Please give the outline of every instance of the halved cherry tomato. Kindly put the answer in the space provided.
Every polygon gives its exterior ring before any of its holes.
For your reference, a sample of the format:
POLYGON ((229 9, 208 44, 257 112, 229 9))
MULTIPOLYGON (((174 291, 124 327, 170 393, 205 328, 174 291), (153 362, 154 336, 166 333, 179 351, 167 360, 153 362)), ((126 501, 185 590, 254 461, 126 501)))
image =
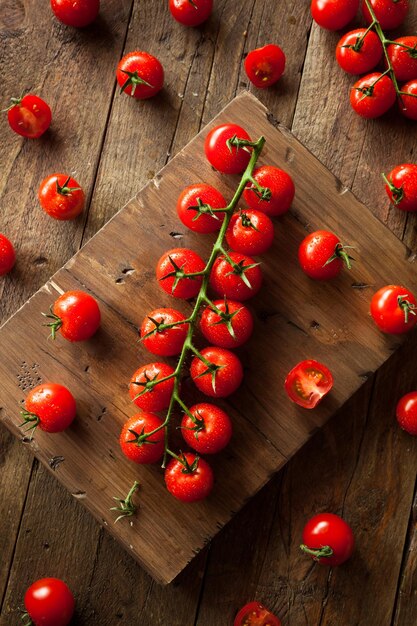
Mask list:
POLYGON ((149 53, 142 51, 134 51, 125 55, 120 61, 117 67, 116 76, 117 80, 122 92, 137 99, 147 99, 156 95, 162 89, 164 81, 164 70, 159 60, 149 53))
POLYGON ((67 25, 79 28, 85 27, 93 22, 96 18, 99 12, 100 6, 100 0, 51 0, 51 8, 58 20, 67 25))
POLYGON ((379 72, 374 72, 363 77, 356 82, 351 89, 350 96, 350 102, 352 107, 359 116, 370 119, 379 117, 388 111, 393 105, 396 99, 396 93, 394 85, 390 77, 379 72))
POLYGON ((337 45, 336 50, 336 58, 339 65, 344 71, 350 74, 361 74, 369 72, 381 61, 383 54, 383 48, 380 40, 374 31, 368 31, 364 28, 360 28, 349 32, 342 36, 337 45))
POLYGON ((70 391, 64 386, 56 383, 44 383, 37 386, 30 391, 26 397, 24 404, 25 408, 21 413, 24 420, 22 426, 28 425, 28 430, 33 430, 38 427, 45 432, 56 433, 63 431, 70 426, 76 416, 76 403, 74 398, 70 391))
POLYGON ((237 614, 234 621, 234 626, 281 626, 280 620, 261 604, 259 602, 253 601, 242 607, 237 614))
POLYGON ((65 174, 53 174, 46 177, 41 183, 38 193, 38 198, 42 208, 49 215, 55 219, 64 221, 73 219, 79 215, 83 210, 85 202, 85 193, 75 179, 65 174))
POLYGON ((417 79, 409 81, 400 88, 402 93, 401 98, 399 101, 399 106, 400 110, 404 116, 412 120, 417 120, 417 79))
POLYGON ((200 289, 203 279, 201 274, 205 268, 205 263, 197 253, 190 249, 182 248, 176 248, 164 253, 157 263, 156 273, 157 279, 165 292, 177 298, 189 299, 197 295, 200 289))
POLYGON ((212 233, 219 230, 224 219, 225 213, 220 211, 211 211, 211 209, 225 208, 227 203, 223 196, 218 190, 211 186, 204 183, 198 183, 185 188, 180 195, 177 202, 177 213, 183 224, 193 231, 200 233, 212 233))
POLYGON ((395 167, 387 176, 383 175, 386 183, 385 189, 392 203, 399 209, 412 212, 417 211, 417 164, 409 163, 405 163, 395 167))
POLYGON ((244 192, 244 198, 248 205, 251 209, 258 210, 272 217, 281 215, 288 211, 294 198, 295 188, 292 178, 287 172, 277 167, 265 165, 258 168, 254 171, 253 176, 255 183, 249 183, 244 192))
POLYGON ((269 44, 251 51, 250 51, 246 57, 244 64, 245 71, 250 81, 258 88, 266 88, 276 83, 281 77, 284 72, 286 59, 285 54, 279 46, 274 44, 269 44))
POLYGON ((230 418, 227 413, 215 405, 208 403, 199 403, 189 408, 189 414, 184 414, 181 424, 181 432, 184 439, 191 448, 202 454, 213 454, 219 452, 227 446, 232 436, 232 426, 230 418))
POLYGON ((172 15, 176 21, 186 26, 194 27, 199 25, 206 21, 211 14, 213 6, 213 0, 169 0, 169 8, 172 15))
POLYGON ((300 362, 290 371, 285 380, 285 389, 290 399, 295 403, 304 408, 309 409, 315 408, 325 395, 329 393, 333 386, 333 377, 329 369, 322 364, 312 359, 308 359, 300 362))
POLYGON ((376 324, 382 332, 390 334, 402 334, 410 331, 417 324, 417 303, 415 297, 409 290, 402 286, 394 285, 388 285, 377 291, 372 298, 370 308, 371 314, 376 324))
POLYGON ((100 325, 101 317, 100 310, 96 300, 89 294, 83 291, 67 291, 57 299, 51 308, 51 314, 44 314, 44 316, 53 320, 46 324, 51 330, 51 336, 54 340, 57 331, 66 339, 71 342, 84 341, 90 339, 97 331, 100 325))
POLYGON ((8 110, 8 122, 13 131, 20 135, 31 139, 40 137, 50 127, 52 116, 51 110, 47 103, 40 97, 32 94, 28 94, 20 98, 11 98, 12 105, 8 110))
POLYGON ((403 396, 399 401, 396 408, 396 415, 398 423, 402 429, 411 435, 417 436, 417 391, 413 391, 403 396))
POLYGON ((134 415, 127 420, 122 429, 119 442, 123 453, 126 457, 138 464, 147 464, 157 462, 162 456, 164 452, 164 429, 162 428, 151 435, 147 435, 161 426, 163 422, 158 416, 150 412, 141 412, 134 415))
POLYGON ((272 221, 264 212, 251 209, 241 209, 240 211, 233 214, 226 232, 226 239, 228 244, 232 250, 245 254, 254 255, 260 255, 267 251, 273 244, 274 236, 274 227, 272 221))
POLYGON ((321 27, 330 30, 339 30, 345 27, 348 23, 352 21, 358 11, 359 5, 359 0, 311 0, 311 11, 314 21, 321 27))
POLYGON ((152 353, 161 356, 174 356, 181 352, 187 333, 189 327, 189 323, 183 323, 186 318, 181 312, 171 308, 160 308, 149 313, 142 323, 140 331, 141 339, 145 347, 152 353), (164 325, 170 325, 175 324, 168 328, 164 328, 164 325))
POLYGON ((167 466, 165 472, 165 480, 168 491, 176 498, 184 502, 195 502, 206 498, 212 490, 214 482, 214 477, 213 472, 210 466, 205 460, 200 458, 195 453, 183 453, 177 458, 173 458, 167 466))
POLYGON ((395 40, 395 43, 390 44, 387 48, 387 52, 396 77, 398 81, 407 81, 417 79, 417 35, 401 37, 395 40))
MULTIPOLYGON (((406 17, 409 10, 409 0, 369 0, 376 18, 379 22, 382 29, 385 30, 391 30, 396 28, 402 24, 406 17)), ((373 20, 373 17, 370 12, 365 1, 363 0, 362 5, 362 9, 363 15, 367 23, 371 24, 373 20)))
POLYGON ((248 165, 251 155, 251 147, 246 146, 246 142, 251 142, 249 135, 243 128, 235 124, 223 124, 212 129, 208 134, 206 138, 204 147, 206 156, 211 165, 217 170, 222 173, 229 174, 238 174, 243 172, 248 165))
POLYGON ((164 363, 155 362, 142 366, 133 374, 129 384, 129 393, 134 403, 140 408, 145 411, 161 411, 168 407, 170 402, 174 386, 174 378, 172 377, 174 370, 171 366, 164 363), (168 378, 156 384, 157 380, 168 378))
POLYGON ((330 566, 336 566, 340 565, 349 559, 353 553, 354 545, 354 536, 351 528, 346 521, 337 515, 330 513, 321 513, 310 519, 305 526, 303 532, 303 543, 300 547, 303 551, 311 556, 316 561, 322 564, 330 566))
POLYGON ((74 613, 75 603, 73 595, 69 588, 62 580, 55 578, 44 578, 36 581, 28 588, 25 594, 24 602, 27 613, 35 626, 67 626, 70 622, 74 613))
POLYGON ((4 235, 0 233, 0 276, 7 274, 13 267, 15 263, 15 251, 13 246, 9 239, 4 235))

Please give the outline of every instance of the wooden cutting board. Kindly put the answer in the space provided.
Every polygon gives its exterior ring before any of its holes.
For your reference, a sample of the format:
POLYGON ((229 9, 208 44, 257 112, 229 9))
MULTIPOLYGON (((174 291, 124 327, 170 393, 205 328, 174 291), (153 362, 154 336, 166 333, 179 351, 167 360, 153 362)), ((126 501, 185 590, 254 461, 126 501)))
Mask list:
MULTIPOLYGON (((78 418, 66 433, 50 435, 37 431, 33 442, 24 442, 86 508, 110 531, 157 581, 168 584, 248 499, 254 495, 269 479, 396 349, 403 339, 384 336, 376 329, 368 313, 370 297, 378 287, 391 283, 402 283, 412 290, 415 285, 415 267, 406 247, 273 117, 257 99, 245 92, 238 96, 79 252, 0 329, 1 363, 0 417, 3 423, 21 440, 19 406, 29 389, 45 380, 67 385, 77 399, 78 418), (292 211, 276 222, 275 246, 261 259, 265 283, 259 295, 249 303, 255 315, 256 327, 252 341, 238 351, 246 369, 242 389, 221 404, 231 414, 235 434, 229 447, 211 460, 216 476, 215 490, 205 502, 189 505, 178 502, 166 491, 160 466, 139 467, 124 458, 117 442, 123 422, 136 411, 126 389, 131 375, 138 366, 154 360, 138 342, 137 327, 146 314, 154 308, 173 305, 186 313, 191 305, 168 297, 155 282, 155 264, 164 251, 177 246, 191 247, 207 258, 213 237, 189 233, 176 217, 176 199, 183 187, 201 180, 215 185, 229 200, 240 178, 216 174, 204 158, 203 142, 209 128, 222 122, 235 122, 245 127, 254 140, 262 134, 268 139, 259 163, 276 165, 290 171, 297 188, 292 211), (86 289, 100 301, 103 325, 94 339, 82 344, 69 344, 59 335, 55 342, 50 341, 41 315, 61 293, 70 289, 86 289), (343 241, 354 246, 355 267, 327 285, 315 283, 302 274, 297 261, 297 247, 305 235, 319 227, 336 231, 343 241), (306 411, 289 402, 282 385, 286 374, 299 360, 313 357, 329 366, 335 378, 334 390, 315 411, 306 411), (114 525, 113 496, 124 497, 135 479, 142 485, 136 499, 141 504, 137 516, 114 525)), ((186 382, 186 393, 198 397, 186 382)))

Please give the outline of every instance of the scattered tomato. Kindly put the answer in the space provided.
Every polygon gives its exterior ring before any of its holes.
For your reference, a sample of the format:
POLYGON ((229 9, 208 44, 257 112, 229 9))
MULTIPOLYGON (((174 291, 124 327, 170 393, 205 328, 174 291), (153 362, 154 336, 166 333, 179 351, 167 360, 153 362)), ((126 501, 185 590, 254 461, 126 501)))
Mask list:
POLYGON ((303 543, 300 547, 305 553, 310 554, 313 559, 324 565, 335 566, 341 565, 351 557, 354 547, 354 537, 351 527, 340 516, 330 513, 323 513, 315 516, 308 521, 303 530, 303 543))
POLYGON ((412 120, 417 120, 417 79, 408 82, 401 87, 402 94, 399 103, 400 110, 404 116, 412 120))
POLYGON ((417 303, 413 294, 403 286, 392 285, 388 285, 377 291, 372 298, 370 308, 371 314, 376 324, 382 332, 390 334, 402 334, 411 330, 417 324, 417 303))
POLYGON ((38 427, 45 432, 54 433, 63 431, 70 426, 76 415, 76 403, 74 398, 70 391, 63 385, 52 383, 45 383, 37 386, 30 391, 27 396, 24 403, 25 409, 21 411, 22 416, 24 419, 22 426, 28 425, 28 430, 33 430, 38 427))
POLYGON ((351 259, 339 239, 334 233, 323 230, 319 230, 308 235, 299 246, 298 255, 300 265, 305 274, 311 278, 317 280, 328 280, 337 277, 340 273, 344 264, 349 270, 351 267, 351 259))
POLYGON ((377 72, 366 75, 358 80, 351 89, 350 96, 350 103, 355 112, 362 117, 369 119, 376 118, 387 112, 393 105, 396 99, 396 93, 394 85, 390 77, 377 72))
POLYGON ((311 0, 311 13, 314 20, 319 26, 328 30, 339 30, 343 28, 353 20, 359 8, 359 0, 311 0))
POLYGON ((250 81, 258 88, 266 88, 271 86, 279 80, 284 72, 286 60, 285 54, 279 46, 274 44, 269 44, 251 51, 250 51, 246 57, 244 64, 245 71, 250 81))
POLYGON ((258 602, 255 601, 248 603, 240 609, 235 618, 234 622, 234 626, 281 626, 280 620, 261 604, 258 602))
POLYGON ((161 356, 173 356, 179 354, 182 349, 189 327, 189 323, 183 323, 186 318, 181 312, 171 308, 160 308, 149 313, 142 323, 140 331, 141 339, 145 347, 152 353, 161 356), (163 328, 168 324, 176 324, 169 328, 163 328))
POLYGON ((120 437, 120 444, 123 454, 129 459, 139 464, 147 464, 159 461, 164 452, 164 429, 162 428, 153 434, 147 435, 159 427, 164 423, 158 416, 150 412, 140 412, 129 418, 124 425, 120 437))
POLYGON ((164 81, 164 70, 159 60, 151 54, 141 51, 134 51, 124 56, 120 61, 117 67, 116 75, 121 91, 137 99, 147 99, 156 95, 162 89, 164 81))
POLYGON ((223 196, 218 190, 211 186, 204 183, 198 183, 185 188, 180 195, 177 202, 177 212, 180 219, 184 225, 194 232, 203 233, 212 233, 219 230, 224 219, 225 213, 211 210, 211 209, 226 208, 227 203, 223 196))
POLYGON ((99 13, 100 5, 100 0, 51 0, 51 8, 58 20, 67 25, 78 28, 86 27, 94 21, 99 13))
POLYGON ((51 336, 54 340, 58 330, 64 338, 72 342, 83 341, 90 339, 97 331, 100 325, 101 317, 100 310, 96 300, 92 296, 85 292, 81 291, 69 291, 61 295, 55 302, 51 308, 51 314, 44 314, 44 316, 53 320, 46 324, 51 330, 51 336))
POLYGON ((184 414, 181 424, 181 431, 184 439, 189 446, 200 454, 211 454, 218 453, 228 445, 232 435, 232 426, 230 418, 227 413, 218 407, 209 403, 199 403, 189 408, 189 414, 184 414))
POLYGON ((8 121, 10 126, 14 132, 22 136, 33 139, 38 138, 50 127, 52 116, 51 110, 47 103, 41 98, 32 94, 28 94, 20 98, 11 98, 12 105, 8 110, 8 121))
POLYGON ((245 200, 251 209, 258 210, 272 217, 281 215, 288 211, 294 198, 295 190, 294 184, 290 175, 285 171, 277 167, 265 165, 256 169, 253 174, 254 183, 249 183, 243 194, 245 200), (259 187, 254 184, 256 183, 259 187))
POLYGON ((236 124, 223 124, 212 129, 208 134, 206 138, 204 147, 206 156, 211 165, 217 170, 222 173, 229 174, 238 174, 243 172, 248 165, 251 155, 251 148, 246 145, 251 139, 245 130, 236 124))
POLYGON ((208 19, 211 14, 213 6, 213 0, 169 0, 169 8, 172 15, 176 21, 186 26, 194 27, 199 25, 208 19))
POLYGON ((73 594, 68 587, 62 580, 55 578, 44 578, 36 581, 28 588, 25 594, 24 602, 27 613, 35 626, 67 626, 71 620, 74 613, 75 605, 73 594))
POLYGON ((4 235, 0 233, 0 276, 7 274, 13 267, 15 263, 15 251, 13 246, 9 239, 4 235))
POLYGON ((329 369, 322 364, 312 359, 308 359, 300 362, 289 372, 285 380, 285 389, 290 399, 295 403, 304 408, 309 409, 315 408, 325 395, 329 393, 333 386, 333 377, 329 369))
POLYGON ((244 344, 250 337, 253 331, 254 324, 252 315, 248 308, 241 303, 231 300, 225 299, 223 300, 216 300, 213 302, 215 309, 210 306, 205 307, 202 312, 200 320, 200 327, 204 336, 211 344, 225 348, 235 348, 244 344))
POLYGON ((415 391, 407 394, 402 397, 397 404, 396 413, 397 420, 401 428, 411 435, 417 436, 417 392, 415 391))
POLYGON ((233 214, 226 232, 226 240, 231 249, 244 254, 255 255, 259 255, 264 253, 272 246, 274 238, 274 229, 272 221, 266 214, 261 211, 250 209, 243 209, 238 212, 233 214))
POLYGON ((192 250, 184 248, 177 248, 164 253, 157 263, 156 273, 157 279, 165 292, 177 298, 189 299, 195 296, 199 293, 203 279, 202 274, 205 268, 205 263, 197 253, 192 250))
POLYGON ((41 184, 38 193, 38 198, 42 208, 49 215, 55 219, 64 221, 73 219, 79 215, 83 210, 85 202, 85 196, 82 189, 75 179, 65 174, 54 174, 45 178, 41 184))
POLYGON ((387 46, 387 52, 397 80, 402 81, 407 81, 417 79, 417 36, 404 36, 394 40, 396 42, 387 46))
POLYGON ((242 365, 239 359, 234 353, 229 350, 217 347, 210 346, 203 349, 200 354, 204 362, 197 356, 192 359, 190 370, 191 376, 197 388, 205 394, 211 397, 226 397, 235 392, 242 382, 243 376, 243 370, 242 365))
MULTIPOLYGON (((376 18, 379 22, 382 29, 385 30, 391 30, 396 28, 402 24, 406 17, 409 9, 409 4, 408 0, 369 0, 371 6, 376 18)), ((373 22, 373 18, 366 4, 365 0, 363 0, 362 7, 363 15, 367 23, 371 24, 373 22)))
POLYGON ((199 458, 195 453, 182 453, 180 457, 172 459, 167 466, 165 473, 165 480, 168 491, 176 498, 184 502, 195 502, 204 499, 209 495, 213 488, 214 478, 212 470, 209 464, 203 459, 199 458))
POLYGON ((262 283, 262 273, 258 263, 252 258, 243 254, 235 252, 229 252, 228 256, 233 263, 233 266, 225 256, 219 256, 213 265, 210 277, 210 285, 215 292, 220 296, 242 301, 246 300, 254 296, 260 290, 262 283))
POLYGON ((336 58, 339 65, 344 71, 350 74, 361 74, 369 72, 381 61, 383 54, 383 48, 380 39, 374 31, 368 31, 364 28, 359 28, 344 34, 339 41, 336 48, 336 58))
POLYGON ((410 212, 417 211, 417 164, 406 163, 395 167, 387 176, 383 175, 386 183, 385 188, 389 198, 394 205, 398 208, 410 212))
POLYGON ((170 366, 164 363, 155 362, 142 366, 133 374, 129 384, 129 393, 136 406, 145 411, 161 411, 167 408, 170 402, 174 386, 174 376, 156 384, 157 381, 173 375, 175 370, 170 366))

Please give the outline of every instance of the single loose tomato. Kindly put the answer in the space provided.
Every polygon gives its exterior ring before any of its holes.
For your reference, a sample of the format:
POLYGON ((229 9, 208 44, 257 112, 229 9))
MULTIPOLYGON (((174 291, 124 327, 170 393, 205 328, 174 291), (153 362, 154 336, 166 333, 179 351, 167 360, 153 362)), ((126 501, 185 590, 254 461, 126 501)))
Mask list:
POLYGON ((402 81, 407 81, 417 79, 417 36, 404 36, 394 40, 396 42, 391 44, 386 49, 397 80, 402 81))
POLYGON ((214 346, 210 346, 203 349, 200 353, 201 359, 198 355, 192 359, 190 370, 191 376, 197 388, 205 394, 211 397, 226 397, 234 393, 241 383, 243 378, 243 368, 239 359, 234 353, 229 350, 214 346))
POLYGON ((147 317, 143 320, 140 331, 141 340, 146 348, 152 353, 161 356, 174 356, 181 352, 190 325, 184 322, 187 318, 180 312, 171 308, 160 308, 149 313, 147 317))
POLYGON ((147 99, 156 95, 162 89, 164 81, 164 70, 159 60, 151 54, 141 51, 134 51, 124 56, 120 61, 117 67, 116 76, 121 91, 137 99, 147 99))
POLYGON ((325 395, 329 393, 333 386, 333 377, 329 369, 322 364, 312 359, 308 359, 300 362, 290 371, 285 380, 285 389, 290 399, 295 403, 304 408, 309 409, 315 408, 325 395))
POLYGON ((280 620, 261 604, 258 602, 254 601, 248 603, 241 608, 237 614, 234 621, 234 626, 281 626, 280 620))
POLYGON ((303 544, 300 546, 303 551, 311 556, 316 561, 322 564, 333 566, 341 565, 351 557, 354 547, 354 536, 351 528, 340 516, 330 513, 323 513, 315 516, 308 521, 303 530, 303 544))
POLYGON ((99 12, 100 6, 100 0, 51 0, 51 8, 58 20, 69 26, 80 28, 85 27, 93 22, 96 18, 99 12))
POLYGON ((18 134, 31 139, 38 138, 49 128, 52 118, 51 110, 47 103, 41 98, 33 94, 28 94, 20 98, 11 98, 12 105, 8 110, 8 122, 13 131, 18 134))
POLYGON ((64 221, 73 219, 79 215, 83 210, 85 202, 85 195, 83 190, 74 178, 65 174, 53 174, 46 177, 41 184, 38 193, 38 198, 42 208, 49 215, 55 219, 64 221))
POLYGON ((229 252, 228 256, 232 263, 223 255, 218 257, 213 265, 210 277, 210 285, 215 292, 220 296, 241 301, 247 300, 255 295, 260 290, 262 283, 262 273, 258 263, 252 258, 246 255, 236 252, 229 252))
POLYGON ((249 52, 245 59, 244 66, 247 75, 250 81, 258 88, 266 88, 276 83, 281 77, 285 69, 286 58, 284 52, 278 45, 273 44, 269 44, 249 52))
POLYGON ((355 112, 362 117, 369 119, 376 118, 387 112, 393 105, 396 99, 396 93, 394 85, 390 77, 377 72, 366 75, 358 80, 351 89, 350 96, 350 103, 355 112))
POLYGON ((403 396, 399 401, 396 408, 396 414, 397 420, 401 428, 411 435, 417 436, 417 391, 413 391, 403 396))
POLYGON ((205 263, 197 253, 192 250, 184 248, 177 248, 164 253, 157 263, 156 273, 157 279, 165 292, 177 298, 189 299, 195 296, 199 293, 203 279, 202 274, 205 268, 205 263))
POLYGON ((101 317, 100 310, 96 300, 92 296, 85 292, 81 291, 69 291, 61 295, 55 302, 51 308, 51 314, 44 314, 44 316, 53 320, 46 324, 51 330, 51 336, 54 340, 58 330, 64 338, 72 342, 82 341, 90 339, 97 331, 100 325, 101 317))
POLYGON ((253 182, 248 184, 244 192, 244 198, 251 209, 258 210, 272 217, 281 215, 288 211, 294 198, 295 190, 294 184, 290 175, 285 171, 277 167, 265 165, 258 168, 254 171, 253 177, 253 182))
POLYGON ((193 502, 201 500, 207 497, 212 490, 214 481, 213 471, 208 463, 203 459, 199 458, 195 453, 183 453, 178 457, 171 460, 167 466, 165 473, 165 481, 168 491, 176 498, 184 502, 193 502))
POLYGON ((339 65, 344 71, 350 74, 361 74, 369 72, 381 61, 383 54, 383 48, 380 39, 374 31, 368 31, 364 28, 359 28, 344 34, 339 41, 336 48, 336 58, 339 65))
POLYGON ((44 578, 36 581, 28 588, 25 594, 24 602, 27 613, 35 626, 67 626, 70 622, 74 613, 75 605, 73 594, 68 587, 62 580, 55 578, 44 578))
POLYGON ((358 11, 359 5, 359 0, 311 0, 311 13, 314 20, 319 26, 328 30, 339 30, 345 27, 348 23, 352 21, 358 11))
POLYGON ((385 189, 391 201, 396 207, 405 211, 417 211, 417 164, 406 163, 395 167, 387 176, 383 175, 386 183, 385 189))
POLYGON ((189 408, 189 414, 184 414, 181 424, 181 431, 184 439, 189 446, 200 454, 213 454, 219 452, 227 446, 232 436, 232 426, 230 418, 227 413, 218 407, 209 403, 199 403, 189 408))
POLYGON ((274 238, 274 227, 272 221, 266 214, 261 211, 250 209, 242 209, 238 212, 233 214, 226 232, 226 240, 229 245, 234 251, 251 255, 260 255, 267 251, 272 245, 274 238))
MULTIPOLYGON (((396 28, 402 24, 406 17, 409 9, 409 0, 369 0, 373 12, 380 25, 383 30, 391 30, 396 28)), ((363 0, 362 7, 363 15, 367 23, 371 24, 374 19, 367 6, 365 0, 363 0)))
POLYGON ((204 336, 211 344, 225 348, 235 348, 244 344, 250 337, 252 333, 254 324, 252 315, 248 308, 241 303, 231 300, 226 299, 222 300, 215 300, 213 303, 214 307, 209 305, 203 309, 200 321, 200 327, 204 336))
POLYGON ((184 25, 193 27, 201 24, 208 19, 211 14, 213 6, 213 0, 169 0, 169 8, 172 15, 176 21, 184 25))
POLYGON ((206 138, 204 147, 206 156, 211 165, 217 170, 222 173, 231 174, 239 174, 243 172, 248 165, 251 155, 251 148, 247 145, 251 140, 247 132, 242 128, 235 124, 223 124, 212 129, 208 134, 206 138))
POLYGON ((76 415, 76 403, 74 398, 70 391, 64 386, 56 383, 45 383, 37 386, 30 391, 27 396, 24 404, 25 408, 21 412, 24 421, 21 426, 28 425, 28 430, 33 430, 38 427, 45 432, 54 433, 61 432, 70 426, 76 415))
POLYGON ((226 208, 227 203, 223 196, 218 190, 211 186, 204 183, 198 183, 185 188, 180 195, 177 202, 177 212, 180 219, 184 225, 194 232, 203 233, 212 233, 219 230, 226 214, 220 211, 213 211, 212 209, 226 208))
POLYGON ((300 265, 305 274, 311 278, 317 280, 328 280, 337 277, 340 273, 344 264, 349 270, 351 268, 350 259, 346 249, 335 234, 329 231, 319 230, 308 235, 300 244, 298 252, 298 256, 300 265))
POLYGON ((15 251, 13 246, 9 239, 4 235, 0 233, 0 276, 7 274, 13 267, 15 263, 15 251))
POLYGON ((393 285, 388 285, 377 291, 372 298, 370 308, 371 314, 376 324, 382 332, 390 334, 402 334, 411 330, 417 324, 417 303, 413 294, 403 286, 393 285))
POLYGON ((170 402, 174 387, 174 370, 171 366, 164 363, 155 362, 142 366, 133 374, 129 384, 129 394, 136 405, 145 411, 161 411, 167 408, 170 402))
POLYGON ((408 82, 401 87, 401 92, 402 94, 399 103, 400 110, 404 116, 412 120, 417 120, 417 79, 408 82))
POLYGON ((127 420, 122 429, 120 437, 120 444, 123 454, 129 459, 139 464, 147 464, 157 462, 162 456, 164 452, 164 429, 159 427, 164 423, 158 416, 150 412, 141 412, 134 415, 127 420), (159 428, 161 428, 156 433, 148 434, 159 428))

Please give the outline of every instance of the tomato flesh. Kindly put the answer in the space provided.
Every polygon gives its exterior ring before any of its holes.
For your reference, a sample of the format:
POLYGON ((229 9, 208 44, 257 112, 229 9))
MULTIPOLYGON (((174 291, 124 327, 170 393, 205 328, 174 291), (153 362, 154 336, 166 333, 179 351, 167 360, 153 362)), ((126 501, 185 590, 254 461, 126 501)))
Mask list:
POLYGON ((234 621, 234 626, 281 626, 280 620, 275 616, 271 612, 258 602, 254 601, 243 606, 237 614, 234 621))
POLYGON ((276 83, 281 77, 284 71, 286 59, 285 54, 279 46, 273 44, 269 44, 261 48, 256 49, 249 52, 245 60, 244 65, 247 76, 254 85, 259 88, 266 88, 276 83))
POLYGON ((51 123, 52 116, 51 109, 45 101, 36 95, 28 94, 20 99, 12 99, 13 106, 8 109, 8 122, 13 131, 22 136, 33 139, 38 138, 48 129, 51 123))
POLYGON ((285 388, 288 395, 292 401, 304 408, 310 409, 314 408, 333 387, 333 376, 328 368, 315 360, 310 359, 298 363, 288 374, 285 381, 285 388))

